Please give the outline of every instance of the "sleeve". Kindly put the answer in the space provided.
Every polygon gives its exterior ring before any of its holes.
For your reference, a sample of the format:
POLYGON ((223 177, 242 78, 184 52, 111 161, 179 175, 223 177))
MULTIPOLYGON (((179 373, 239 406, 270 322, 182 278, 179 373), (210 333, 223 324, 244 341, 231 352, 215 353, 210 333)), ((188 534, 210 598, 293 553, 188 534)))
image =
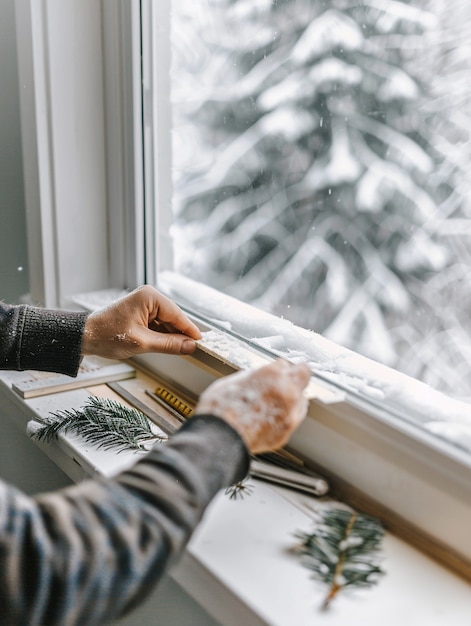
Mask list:
POLYGON ((0 369, 24 370, 31 369, 56 372, 72 376, 76 376, 81 360, 81 345, 84 326, 88 314, 84 312, 76 312, 49 310, 25 305, 11 306, 0 303, 0 369))
POLYGON ((31 626, 54 626, 97 625, 126 613, 143 599, 181 553, 209 503, 219 490, 242 479, 248 471, 250 457, 243 441, 233 428, 215 416, 201 415, 192 418, 166 444, 157 444, 147 456, 114 480, 88 481, 60 491, 31 498, 0 482, 0 609, 3 624, 27 624, 31 626))

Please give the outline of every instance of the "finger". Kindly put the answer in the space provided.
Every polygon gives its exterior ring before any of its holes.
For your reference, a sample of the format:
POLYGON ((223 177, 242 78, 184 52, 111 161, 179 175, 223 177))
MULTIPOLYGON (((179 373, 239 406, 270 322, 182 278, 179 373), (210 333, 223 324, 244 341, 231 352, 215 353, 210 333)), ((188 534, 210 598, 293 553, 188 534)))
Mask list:
POLYGON ((167 354, 190 354, 194 352, 196 348, 196 343, 194 340, 183 334, 177 333, 160 333, 147 329, 143 329, 141 345, 145 351, 155 352, 167 354))
POLYGON ((298 364, 292 366, 286 373, 297 386, 302 389, 306 387, 309 382, 311 376, 311 372, 307 365, 303 364, 298 364))
POLYGON ((261 366, 254 370, 247 370, 246 372, 248 376, 254 375, 258 377, 266 378, 268 381, 272 377, 276 378, 281 374, 288 370, 292 366, 289 362, 283 359, 276 359, 276 360, 265 365, 261 366))
POLYGON ((157 320, 153 320, 148 324, 149 329, 157 332, 168 333, 176 333, 178 332, 176 328, 172 325, 163 323, 157 320))
POLYGON ((176 304, 166 297, 159 293, 159 301, 158 301, 156 314, 153 318, 158 322, 167 326, 167 328, 172 328, 194 339, 201 339, 201 333, 197 326, 190 320, 176 304))
POLYGON ((298 427, 300 423, 304 420, 307 415, 309 405, 308 400, 305 396, 301 396, 297 404, 295 415, 295 419, 296 427, 298 427))
POLYGON ((293 364, 284 359, 277 359, 277 360, 265 366, 262 366, 258 371, 260 376, 267 378, 275 374, 285 377, 285 376, 300 389, 304 389, 307 385, 311 376, 311 372, 307 365, 303 364, 293 364))

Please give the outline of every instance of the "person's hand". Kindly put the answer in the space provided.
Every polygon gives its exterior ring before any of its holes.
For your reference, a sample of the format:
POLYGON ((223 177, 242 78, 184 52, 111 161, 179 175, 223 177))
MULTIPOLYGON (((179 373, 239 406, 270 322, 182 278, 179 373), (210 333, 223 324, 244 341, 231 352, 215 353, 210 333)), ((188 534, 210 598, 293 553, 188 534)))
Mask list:
POLYGON ((307 411, 307 399, 302 393, 310 378, 310 369, 304 365, 293 365, 283 360, 278 360, 254 371, 243 371, 220 379, 212 384, 201 394, 195 413, 204 414, 211 414, 221 418, 230 424, 241 436, 251 453, 255 454, 277 449, 286 444, 293 432, 303 420, 307 411))
POLYGON ((201 337, 200 331, 181 310, 176 304, 152 287, 145 284, 111 305, 88 316, 85 326, 82 344, 82 355, 91 354, 108 358, 122 359, 148 352, 157 352, 171 354, 191 354, 196 348, 195 340, 201 337))

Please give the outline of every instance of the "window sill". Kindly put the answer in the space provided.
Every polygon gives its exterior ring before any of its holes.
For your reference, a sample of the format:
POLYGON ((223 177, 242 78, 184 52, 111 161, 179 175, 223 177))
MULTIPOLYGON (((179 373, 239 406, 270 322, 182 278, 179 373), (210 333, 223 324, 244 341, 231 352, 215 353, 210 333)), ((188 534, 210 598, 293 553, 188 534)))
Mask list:
MULTIPOLYGON (((242 623, 286 626, 309 623, 318 614, 325 592, 323 585, 312 580, 310 574, 290 552, 296 531, 311 529, 312 513, 318 503, 316 499, 252 480, 254 487, 252 495, 243 499, 232 500, 223 493, 219 494, 208 509, 172 576, 206 611, 222 624, 229 626, 242 623)), ((471 597, 469 584, 388 531, 384 541, 384 567, 386 574, 373 589, 341 594, 328 612, 338 625, 356 623, 375 626, 379 620, 387 626, 399 623, 426 623, 430 626, 440 626, 444 623, 459 625, 471 609, 471 597)), ((75 481, 91 476, 112 476, 135 462, 138 453, 96 450, 76 437, 63 435, 56 444, 39 444, 44 453, 75 481)), ((16 374, 1 372, 0 377, 0 401, 15 418, 20 429, 25 433, 27 422, 36 415, 46 415, 51 411, 80 406, 91 392, 99 393, 103 388, 80 389, 27 400, 21 399, 10 387, 16 374)), ((138 372, 138 378, 122 382, 130 388, 147 384, 148 377, 138 372)), ((202 369, 202 377, 211 376, 207 362, 202 369)), ((193 358, 179 359, 194 368, 193 358)))
MULTIPOLYGON (((332 382, 324 377, 313 374, 308 417, 291 439, 290 448, 328 479, 335 494, 354 506, 381 519, 388 529, 471 580, 471 546, 468 539, 471 525, 471 455, 424 428, 425 411, 435 409, 434 420, 444 416, 447 407, 459 419, 469 419, 469 405, 449 399, 423 384, 335 345, 314 333, 308 333, 320 358, 334 354, 342 364, 346 362, 350 372, 369 370, 369 380, 394 380, 395 398, 402 397, 402 405, 397 402, 391 411, 386 402, 373 402, 371 397, 332 382), (407 388, 400 397, 401 383, 407 388)), ((241 352, 236 356, 234 350, 227 348, 227 339, 230 345, 235 341, 231 331, 225 332, 218 320, 234 314, 244 325, 248 319, 268 335, 281 332, 293 342, 291 354, 299 355, 299 341, 293 334, 294 326, 202 285, 193 286, 189 280, 171 273, 165 273, 159 287, 180 304, 183 294, 194 296, 198 315, 195 319, 203 331, 214 328, 214 322, 222 339, 208 350, 200 349, 189 358, 155 354, 138 357, 137 362, 160 377, 167 378, 196 396, 216 378, 242 368, 260 364, 277 356, 258 346, 237 341, 241 352), (199 315, 202 309, 210 321, 203 322, 199 315)), ((75 302, 87 308, 87 297, 78 296, 75 302)), ((99 292, 101 307, 107 292, 99 292)), ((118 295, 111 291, 108 296, 114 298, 118 295)), ((301 339, 308 332, 301 329, 301 339)))

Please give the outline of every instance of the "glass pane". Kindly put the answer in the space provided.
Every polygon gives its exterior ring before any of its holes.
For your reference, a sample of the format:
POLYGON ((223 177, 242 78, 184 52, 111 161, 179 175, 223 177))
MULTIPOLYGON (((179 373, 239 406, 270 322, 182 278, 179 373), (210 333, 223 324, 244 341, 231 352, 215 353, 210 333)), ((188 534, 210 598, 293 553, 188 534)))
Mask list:
POLYGON ((177 271, 279 316, 462 399, 471 398, 471 206, 471 116, 470 111, 471 5, 465 0, 178 0, 171 5, 171 72, 174 238, 177 271))

